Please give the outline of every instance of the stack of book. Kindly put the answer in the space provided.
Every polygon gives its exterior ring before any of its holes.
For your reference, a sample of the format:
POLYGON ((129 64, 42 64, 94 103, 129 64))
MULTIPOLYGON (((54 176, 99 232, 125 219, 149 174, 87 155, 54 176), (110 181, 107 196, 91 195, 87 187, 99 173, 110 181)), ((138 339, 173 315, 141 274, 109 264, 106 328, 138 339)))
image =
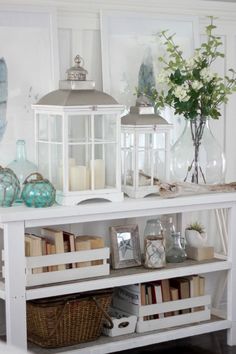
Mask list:
MULTIPOLYGON (((140 307, 150 305, 195 297, 202 296, 205 294, 205 277, 198 275, 191 275, 193 276, 175 278, 171 279, 166 279, 158 281, 132 285, 120 287, 115 290, 113 302, 113 306, 124 310, 133 314, 140 315, 140 307)), ((161 313, 157 313, 154 306, 153 309, 153 313, 143 317, 144 321, 156 319, 199 311, 204 310, 204 306, 197 306, 199 307, 187 308, 161 313)))
MULTIPOLYGON (((30 257, 48 255, 60 253, 80 251, 93 249, 104 248, 104 241, 103 237, 97 236, 76 236, 72 233, 65 231, 46 227, 41 229, 40 235, 28 234, 30 233, 25 234, 25 256, 30 257)), ((95 265, 102 264, 103 260, 92 260, 94 261, 78 262, 74 263, 53 265, 51 266, 34 268, 32 273, 38 273, 54 271, 60 270, 64 270, 70 268, 75 268, 86 267, 95 265)))

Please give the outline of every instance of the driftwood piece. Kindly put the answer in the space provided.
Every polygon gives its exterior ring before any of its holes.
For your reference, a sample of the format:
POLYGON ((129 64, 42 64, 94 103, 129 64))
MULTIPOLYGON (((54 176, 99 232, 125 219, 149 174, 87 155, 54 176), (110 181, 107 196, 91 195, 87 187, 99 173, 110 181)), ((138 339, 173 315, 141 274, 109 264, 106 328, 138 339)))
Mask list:
POLYGON ((159 192, 160 196, 164 198, 172 198, 183 195, 192 194, 202 194, 212 192, 231 192, 236 191, 236 182, 228 183, 224 184, 208 185, 197 184, 184 182, 177 182, 175 183, 160 183, 160 187, 159 192))
MULTIPOLYGON (((149 180, 151 179, 151 176, 145 173, 141 170, 139 170, 139 175, 144 177, 149 180)), ((159 184, 160 182, 161 181, 157 178, 153 176, 153 180, 154 184, 159 184)))

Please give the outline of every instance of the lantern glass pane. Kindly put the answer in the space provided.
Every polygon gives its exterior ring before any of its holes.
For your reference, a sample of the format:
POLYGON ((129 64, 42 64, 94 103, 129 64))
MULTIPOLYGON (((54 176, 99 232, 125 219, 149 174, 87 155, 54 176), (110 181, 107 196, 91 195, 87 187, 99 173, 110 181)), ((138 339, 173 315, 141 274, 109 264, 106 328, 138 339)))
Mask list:
POLYGON ((89 115, 69 115, 68 120, 68 139, 70 143, 83 143, 91 141, 91 116, 89 115))
POLYGON ((122 133, 121 144, 121 156, 122 176, 122 184, 132 186, 134 185, 134 177, 133 179, 134 173, 135 158, 134 151, 134 134, 131 132, 124 132, 122 133))
POLYGON ((151 148, 138 148, 137 154, 138 160, 137 159, 138 171, 135 172, 138 173, 138 177, 137 184, 139 186, 150 186, 152 181, 153 172, 152 169, 153 165, 152 164, 152 160, 153 152, 151 148))
POLYGON ((43 178, 49 178, 49 144, 45 143, 40 143, 39 141, 38 146, 38 169, 40 173, 45 177, 43 178))
POLYGON ((117 145, 112 143, 110 144, 105 144, 104 149, 105 169, 105 182, 106 188, 112 188, 116 187, 116 176, 117 166, 116 151, 117 145))
POLYGON ((160 149, 165 149, 165 133, 164 133, 158 132, 160 133, 155 133, 153 137, 153 142, 154 140, 153 146, 156 150, 157 148, 160 149))
POLYGON ((91 182, 91 188, 94 189, 104 189, 106 184, 105 177, 106 179, 105 171, 108 166, 106 166, 105 156, 106 152, 106 144, 95 144, 94 147, 94 160, 90 161, 91 182))
POLYGON ((62 190, 63 188, 63 172, 62 153, 62 145, 60 144, 52 144, 50 145, 51 151, 51 162, 50 166, 51 172, 51 181, 55 188, 59 190, 62 190))
POLYGON ((86 190, 90 189, 90 172, 91 150, 91 145, 85 144, 80 144, 76 145, 69 145, 69 158, 68 162, 69 174, 69 191, 79 191, 86 190))
POLYGON ((49 118, 50 130, 49 128, 50 138, 49 136, 50 141, 55 142, 62 142, 62 116, 60 115, 55 114, 51 114, 49 118))
POLYGON ((156 150, 154 154, 154 177, 158 178, 159 180, 164 181, 166 180, 166 160, 165 156, 166 154, 164 150, 163 149, 161 150, 156 150))
POLYGON ((137 137, 137 146, 140 148, 151 149, 153 145, 153 137, 152 132, 147 132, 149 133, 139 133, 137 137))
POLYGON ((96 115, 98 114, 94 115, 94 138, 96 142, 103 141, 114 141, 116 140, 117 122, 117 115, 113 114, 103 115, 96 115))
POLYGON ((38 115, 37 113, 37 122, 38 140, 44 141, 48 141, 49 140, 48 131, 48 126, 49 118, 48 114, 43 113, 39 113, 38 115))

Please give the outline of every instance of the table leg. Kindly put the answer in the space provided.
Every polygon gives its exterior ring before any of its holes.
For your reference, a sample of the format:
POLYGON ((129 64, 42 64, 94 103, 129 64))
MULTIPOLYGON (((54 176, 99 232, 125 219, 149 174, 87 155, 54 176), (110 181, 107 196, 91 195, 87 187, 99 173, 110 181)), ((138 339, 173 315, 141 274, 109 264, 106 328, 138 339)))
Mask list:
POLYGON ((4 259, 5 267, 5 297, 6 317, 6 321, 7 343, 20 348, 27 349, 26 313, 26 307, 25 286, 26 282, 25 277, 25 261, 24 238, 24 222, 11 222, 4 225, 4 253, 5 261, 4 259))

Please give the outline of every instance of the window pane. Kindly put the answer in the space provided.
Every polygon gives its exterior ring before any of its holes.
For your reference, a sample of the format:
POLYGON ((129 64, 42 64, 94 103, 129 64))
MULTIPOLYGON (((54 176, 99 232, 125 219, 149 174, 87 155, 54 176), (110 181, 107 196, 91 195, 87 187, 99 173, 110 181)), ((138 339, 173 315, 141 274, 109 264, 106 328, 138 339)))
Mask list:
POLYGON ((139 174, 138 183, 139 186, 144 186, 151 185, 151 158, 152 154, 151 153, 151 149, 139 149, 138 152, 138 170, 139 174))
POLYGON ((89 142, 91 139, 91 116, 85 115, 70 115, 68 118, 68 133, 69 141, 70 143, 83 142, 89 142))
POLYGON ((89 166, 91 159, 91 146, 86 144, 87 145, 77 145, 73 146, 73 145, 69 147, 69 191, 77 191, 86 190, 90 189, 90 171, 89 166))
POLYGON ((117 164, 116 157, 116 144, 106 144, 104 148, 105 169, 105 184, 107 188, 112 188, 116 187, 116 162, 117 164))
POLYGON ((154 134, 154 148, 164 149, 165 147, 165 133, 156 133, 158 134, 154 134))
POLYGON ((62 145, 56 144, 52 144, 51 147, 51 181, 55 188, 59 190, 62 190, 63 186, 63 174, 62 155, 62 145))
POLYGON ((127 148, 122 150, 121 155, 122 174, 122 183, 131 186, 133 186, 134 182, 134 177, 133 179, 134 173, 134 159, 133 155, 134 151, 133 148, 127 148))
POLYGON ((60 115, 50 115, 50 140, 53 142, 62 142, 62 116, 60 115))
POLYGON ((158 149, 154 154, 154 162, 153 160, 154 166, 154 177, 159 179, 161 181, 166 181, 166 169, 165 158, 165 154, 166 154, 164 150, 159 151, 158 149))
POLYGON ((105 142, 112 141, 116 141, 116 127, 117 117, 118 116, 114 115, 109 114, 111 115, 94 115, 94 135, 95 141, 107 141, 105 142))
POLYGON ((43 175, 44 178, 49 178, 49 148, 47 143, 38 143, 38 168, 39 172, 43 175))
POLYGON ((39 113, 41 114, 37 114, 37 120, 38 136, 38 140, 48 141, 48 114, 43 114, 39 113))

